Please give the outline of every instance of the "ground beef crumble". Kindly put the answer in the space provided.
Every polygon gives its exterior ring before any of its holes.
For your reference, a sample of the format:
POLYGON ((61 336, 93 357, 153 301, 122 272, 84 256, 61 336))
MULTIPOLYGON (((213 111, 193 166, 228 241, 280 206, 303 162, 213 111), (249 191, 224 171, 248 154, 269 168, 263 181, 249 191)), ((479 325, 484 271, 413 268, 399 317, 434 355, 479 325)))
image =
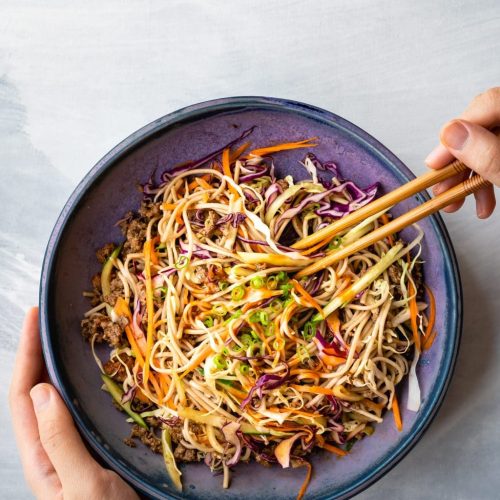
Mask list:
POLYGON ((95 342, 100 343, 105 342, 112 347, 116 347, 120 345, 122 340, 122 328, 105 315, 97 313, 81 321, 82 335, 90 341, 95 334, 95 342))
POLYGON ((147 446, 155 453, 162 454, 162 449, 161 440, 153 434, 154 433, 138 425, 133 425, 130 437, 127 441, 132 440, 135 438, 139 439, 143 444, 147 446))
MULTIPOLYGON (((126 379, 127 375, 126 369, 124 365, 119 360, 113 359, 114 360, 109 359, 103 366, 105 373, 116 381, 122 383, 126 379)), ((120 358, 125 364, 128 368, 131 373, 135 362, 133 357, 129 356, 125 353, 120 354, 120 358)))
POLYGON ((104 264, 110 256, 114 250, 116 246, 112 243, 108 243, 98 250, 96 252, 96 256, 98 260, 101 264, 104 264))

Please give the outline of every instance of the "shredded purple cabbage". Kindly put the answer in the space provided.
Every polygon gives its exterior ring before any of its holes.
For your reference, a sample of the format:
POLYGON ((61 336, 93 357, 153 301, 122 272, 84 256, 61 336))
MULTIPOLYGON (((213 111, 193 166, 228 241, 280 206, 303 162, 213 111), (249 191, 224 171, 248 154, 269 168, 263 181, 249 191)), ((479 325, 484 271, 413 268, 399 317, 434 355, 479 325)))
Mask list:
POLYGON ((135 385, 133 385, 122 395, 121 402, 123 404, 128 402, 134 399, 137 390, 137 386, 135 385))
MULTIPOLYGON (((207 259, 212 258, 212 257, 211 253, 207 250, 201 248, 196 245, 195 244, 192 253, 193 256, 203 259, 207 259)), ((180 254, 184 255, 188 253, 188 245, 181 240, 180 242, 179 240, 179 245, 181 249, 180 254)))
POLYGON ((286 371, 285 375, 281 376, 274 374, 265 374, 260 376, 256 383, 250 390, 247 397, 243 400, 240 406, 242 409, 247 406, 247 404, 251 402, 253 398, 255 392, 258 399, 261 400, 265 392, 278 388, 282 385, 288 380, 290 371, 289 367, 286 363, 282 363, 286 366, 286 371))
POLYGON ((217 226, 229 223, 235 228, 236 228, 245 220, 247 216, 245 214, 237 212, 238 213, 231 213, 226 215, 222 217, 217 221, 215 225, 217 226))

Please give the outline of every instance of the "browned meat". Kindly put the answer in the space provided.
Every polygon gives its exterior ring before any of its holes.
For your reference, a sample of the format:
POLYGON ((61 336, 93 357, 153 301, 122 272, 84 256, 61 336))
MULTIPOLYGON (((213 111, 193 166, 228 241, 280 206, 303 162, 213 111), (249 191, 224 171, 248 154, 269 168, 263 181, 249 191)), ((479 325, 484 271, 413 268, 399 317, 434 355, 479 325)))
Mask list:
POLYGON ((105 301, 113 307, 116 303, 118 297, 123 297, 124 293, 124 289, 123 284, 120 278, 116 275, 111 279, 110 284, 111 293, 103 298, 105 301))
POLYGON ((200 458, 197 450, 185 448, 182 444, 178 444, 174 451, 174 459, 184 462, 195 462, 200 460, 200 458))
POLYGON ((150 428, 157 428, 161 427, 161 422, 158 418, 154 417, 146 417, 146 422, 150 428))
POLYGON ((99 343, 105 342, 112 347, 116 347, 120 345, 122 338, 122 329, 118 324, 113 323, 111 319, 104 315, 97 313, 85 319, 81 322, 82 331, 82 335, 89 340, 95 335, 95 341, 99 343))
POLYGON ((128 446, 132 448, 134 448, 136 447, 136 443, 131 437, 123 439, 123 442, 128 446))
POLYGON ((417 261, 414 266, 412 274, 413 276, 417 292, 417 300, 423 300, 424 296, 423 275, 423 267, 422 263, 417 261))
POLYGON ((133 219, 128 225, 125 235, 126 237, 126 241, 124 245, 124 250, 125 254, 132 253, 137 253, 142 252, 144 243, 146 238, 147 223, 137 219, 133 219))
POLYGON ((175 444, 180 443, 180 442, 182 438, 182 425, 175 426, 170 428, 170 432, 172 441, 175 444))
POLYGON ((395 285, 399 285, 402 273, 400 266, 396 263, 393 263, 388 269, 389 278, 391 283, 395 285))
POLYGON ((98 261, 102 264, 104 264, 114 250, 115 249, 115 245, 113 243, 109 243, 105 245, 101 249, 97 250, 96 254, 98 261))
POLYGON ((150 201, 143 201, 139 210, 139 214, 143 217, 149 219, 161 216, 160 203, 154 203, 150 201))
POLYGON ((204 222, 204 228, 197 232, 198 236, 202 238, 205 237, 208 239, 214 232, 217 228, 216 223, 218 219, 218 216, 216 212, 212 210, 209 210, 204 222))
MULTIPOLYGON (((110 360, 105 363, 103 367, 106 374, 113 378, 116 382, 122 382, 126 379, 127 373, 124 365, 120 361, 116 360, 110 360)), ((132 372, 134 365, 134 358, 129 356, 126 354, 120 354, 121 359, 132 372)))
POLYGON ((91 301, 92 306, 94 307, 98 305, 103 301, 101 291, 101 277, 100 273, 93 275, 91 281, 93 289, 90 293, 91 294, 89 297, 91 301))
POLYGON ((151 432, 138 425, 133 425, 132 430, 130 438, 137 438, 141 440, 141 442, 147 446, 155 453, 162 454, 162 449, 161 440, 157 437, 151 432))

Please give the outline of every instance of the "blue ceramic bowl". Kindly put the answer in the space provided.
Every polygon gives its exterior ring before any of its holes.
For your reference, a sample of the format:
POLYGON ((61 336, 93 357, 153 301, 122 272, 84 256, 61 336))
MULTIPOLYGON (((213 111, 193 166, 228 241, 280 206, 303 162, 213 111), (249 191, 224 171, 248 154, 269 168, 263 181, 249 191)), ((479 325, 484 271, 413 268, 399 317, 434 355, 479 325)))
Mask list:
MULTIPOLYGON (((123 238, 114 224, 127 211, 138 207, 141 196, 136 185, 146 181, 155 168, 160 172, 184 161, 201 157, 226 143, 251 126, 257 126, 250 139, 258 146, 318 136, 320 145, 313 151, 321 160, 332 160, 338 165, 343 176, 365 187, 378 180, 386 192, 415 177, 390 151, 361 129, 332 113, 301 103, 271 98, 245 97, 222 99, 187 107, 157 120, 128 137, 97 163, 73 192, 56 223, 48 244, 41 277, 40 300, 40 319, 43 350, 51 379, 63 396, 81 433, 103 462, 122 476, 141 492, 154 498, 181 498, 170 486, 161 458, 142 446, 132 450, 121 441, 130 432, 125 417, 114 408, 108 395, 99 389, 101 381, 89 347, 80 334, 80 321, 89 304, 81 292, 89 288, 91 276, 99 270, 94 251, 109 241, 119 242, 123 238)), ((425 279, 435 294, 438 307, 436 322, 438 336, 431 350, 423 355, 418 367, 423 402, 419 413, 406 412, 406 382, 403 386, 401 402, 404 431, 397 433, 391 414, 378 426, 374 435, 356 445, 349 456, 339 459, 323 452, 313 453, 314 476, 307 493, 307 498, 346 498, 361 491, 391 469, 418 441, 438 410, 450 380, 458 350, 462 316, 461 293, 457 264, 449 237, 440 216, 436 215, 420 222, 425 234, 423 249, 425 279)), ((214 477, 204 464, 182 466, 184 487, 183 498, 225 499, 230 498, 282 499, 295 497, 303 480, 304 470, 284 470, 277 467, 265 468, 256 464, 238 464, 229 490, 222 490, 220 477, 214 477)), ((280 152, 278 175, 290 174, 302 179, 306 173, 298 164, 305 151, 280 152)), ((394 211, 396 215, 416 205, 426 196, 404 202, 394 211)), ((407 229, 403 236, 410 239, 412 229, 407 229)))

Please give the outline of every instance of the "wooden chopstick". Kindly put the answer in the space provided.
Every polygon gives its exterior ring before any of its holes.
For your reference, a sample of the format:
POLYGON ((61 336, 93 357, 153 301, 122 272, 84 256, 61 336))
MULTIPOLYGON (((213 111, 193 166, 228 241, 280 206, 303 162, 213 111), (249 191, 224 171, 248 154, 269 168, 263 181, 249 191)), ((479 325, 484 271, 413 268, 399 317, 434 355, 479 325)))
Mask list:
POLYGON ((368 217, 394 205, 407 198, 431 186, 467 169, 466 165, 459 161, 455 160, 447 166, 439 170, 433 170, 426 173, 405 184, 346 216, 338 220, 326 227, 296 242, 291 247, 300 250, 308 248, 328 238, 332 238, 340 232, 362 221, 368 217))
MULTIPOLYGON (((475 175, 454 187, 418 206, 399 217, 380 227, 351 244, 338 250, 335 250, 300 271, 296 275, 297 278, 310 275, 347 257, 374 244, 382 239, 399 231, 425 217, 455 202, 460 200, 482 188, 491 184, 479 175, 475 175)), ((369 211, 370 214, 376 213, 381 210, 380 206, 369 211)), ((366 206, 368 207, 376 202, 373 202, 366 206)), ((425 176, 415 179, 416 181, 425 176)), ((409 183, 402 187, 406 187, 409 183)))

